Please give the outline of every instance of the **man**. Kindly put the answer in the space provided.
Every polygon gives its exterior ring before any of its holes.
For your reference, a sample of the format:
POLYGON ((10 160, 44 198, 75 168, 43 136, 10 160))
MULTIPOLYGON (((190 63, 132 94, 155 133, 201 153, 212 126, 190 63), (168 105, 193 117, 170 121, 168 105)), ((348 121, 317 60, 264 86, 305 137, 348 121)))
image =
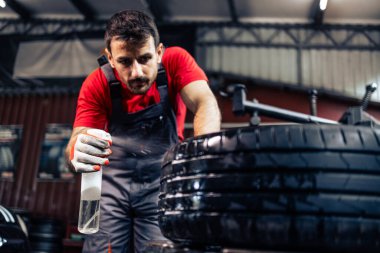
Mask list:
POLYGON ((207 83, 207 78, 191 56, 183 49, 176 47, 165 49, 160 41, 156 26, 150 17, 139 11, 128 10, 117 13, 108 21, 105 36, 107 57, 116 78, 120 83, 115 86, 114 82, 108 83, 106 77, 100 68, 91 73, 83 83, 79 96, 73 132, 66 150, 69 163, 77 172, 93 172, 103 166, 103 177, 100 222, 99 232, 89 236, 85 241, 84 252, 105 252, 110 249, 114 252, 126 252, 133 247, 136 252, 141 252, 148 241, 164 239, 159 229, 157 221, 157 207, 159 187, 160 165, 164 154, 168 148, 178 142, 178 138, 183 139, 182 131, 184 126, 184 105, 194 113, 194 135, 200 135, 220 130, 220 114, 216 100, 207 83), (87 134, 88 129, 98 129, 108 132, 112 138, 112 142, 87 134), (161 63, 167 73, 158 70, 161 63))

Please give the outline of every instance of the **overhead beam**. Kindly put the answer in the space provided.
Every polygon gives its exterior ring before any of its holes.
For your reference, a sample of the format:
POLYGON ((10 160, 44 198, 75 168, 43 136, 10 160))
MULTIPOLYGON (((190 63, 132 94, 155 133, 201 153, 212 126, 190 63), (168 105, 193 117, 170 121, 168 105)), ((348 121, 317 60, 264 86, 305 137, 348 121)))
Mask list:
POLYGON ((227 0, 228 2, 229 9, 231 20, 233 23, 237 23, 239 22, 238 17, 236 10, 236 8, 234 0, 227 0))
POLYGON ((18 14, 21 19, 26 20, 30 19, 32 16, 31 12, 23 5, 18 2, 15 0, 7 0, 6 2, 7 6, 8 6, 16 13, 18 14))
POLYGON ((380 26, 374 26, 370 27, 362 26, 325 25, 317 29, 311 25, 298 27, 290 25, 264 26, 264 24, 253 24, 249 26, 244 26, 238 24, 234 26, 229 26, 233 29, 228 30, 224 29, 225 26, 213 26, 198 28, 196 41, 196 45, 202 47, 214 46, 227 47, 235 47, 258 48, 262 47, 267 48, 289 48, 298 50, 315 49, 332 49, 337 50, 380 51, 380 44, 375 40, 380 34, 380 26), (259 32, 264 27, 271 29, 269 37, 259 32), (360 43, 357 42, 353 43, 352 38, 358 36, 360 43), (346 38, 341 38, 342 34, 336 31, 345 31, 346 38), (312 39, 318 37, 325 38, 319 42, 312 39), (245 37, 248 33, 252 34, 251 38, 245 37), (289 35, 288 39, 283 38, 284 34, 289 35), (230 36, 232 30, 234 30, 233 36, 230 36), (371 32, 362 32, 371 29, 371 32), (303 35, 310 34, 305 38, 303 35), (214 36, 209 40, 211 34, 214 36))
MULTIPOLYGON (((24 36, 43 35, 60 35, 70 33, 78 33, 99 31, 104 33, 106 20, 96 20, 92 21, 59 19, 31 19, 30 21, 26 22, 16 19, 0 19, 0 36, 15 36, 20 35, 24 36)), ((208 32, 213 29, 219 29, 222 27, 236 27, 240 29, 244 29, 251 33, 257 42, 263 42, 260 33, 260 29, 279 29, 284 30, 285 33, 291 33, 290 37, 296 44, 303 40, 303 43, 307 43, 311 40, 310 36, 314 36, 313 31, 317 33, 319 31, 310 30, 312 31, 308 37, 304 38, 292 31, 295 30, 309 30, 314 27, 310 24, 279 24, 259 23, 253 24, 239 23, 237 26, 228 22, 223 23, 207 22, 164 22, 160 25, 184 26, 182 25, 197 25, 200 29, 197 37, 203 37, 202 34, 208 32)), ((333 31, 346 31, 346 39, 337 38, 337 41, 343 41, 338 44, 343 47, 350 45, 350 40, 359 33, 359 34, 365 31, 377 34, 380 30, 380 25, 353 25, 331 24, 325 24, 321 29, 329 32, 333 31)), ((380 43, 377 43, 376 50, 380 49, 380 43)))
POLYGON ((40 36, 44 37, 51 36, 58 36, 70 34, 83 34, 104 33, 105 29, 105 21, 99 20, 90 21, 82 20, 39 20, 33 19, 28 22, 24 22, 20 20, 9 19, 5 20, 0 19, 0 41, 2 36, 24 36, 28 38, 36 37, 40 36))
POLYGON ((91 5, 87 4, 84 0, 69 0, 74 7, 84 16, 85 20, 91 21, 95 19, 96 14, 94 10, 91 5))

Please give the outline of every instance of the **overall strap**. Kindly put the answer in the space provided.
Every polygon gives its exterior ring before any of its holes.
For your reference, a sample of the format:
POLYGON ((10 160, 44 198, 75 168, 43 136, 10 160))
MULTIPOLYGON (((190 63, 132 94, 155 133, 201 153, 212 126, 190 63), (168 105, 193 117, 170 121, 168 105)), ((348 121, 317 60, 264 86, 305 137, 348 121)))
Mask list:
POLYGON ((106 56, 102 54, 97 60, 100 67, 107 80, 110 90, 111 97, 112 101, 115 99, 121 98, 121 85, 120 81, 116 79, 115 75, 111 66, 106 56))
POLYGON ((158 92, 159 90, 160 98, 161 102, 166 101, 168 96, 168 81, 165 69, 162 65, 163 64, 159 64, 159 66, 156 81, 158 92))

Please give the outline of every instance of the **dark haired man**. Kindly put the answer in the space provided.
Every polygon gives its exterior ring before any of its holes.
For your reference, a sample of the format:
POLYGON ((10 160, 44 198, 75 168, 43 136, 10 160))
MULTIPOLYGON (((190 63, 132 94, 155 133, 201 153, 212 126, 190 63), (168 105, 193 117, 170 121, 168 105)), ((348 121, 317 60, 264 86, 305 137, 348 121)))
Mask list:
POLYGON ((79 95, 74 129, 66 150, 69 163, 77 172, 89 172, 100 169, 101 165, 106 165, 103 170, 100 230, 87 238, 84 247, 84 252, 106 252, 108 248, 114 252, 127 252, 132 247, 137 252, 143 252, 144 245, 151 240, 164 240, 157 223, 157 206, 159 186, 160 164, 164 154, 170 146, 183 138, 184 119, 186 107, 194 113, 194 135, 200 135, 220 130, 220 114, 216 100, 207 83, 207 78, 191 56, 183 49, 178 47, 166 48, 160 43, 156 26, 150 17, 139 11, 128 10, 117 13, 108 21, 105 34, 106 50, 112 73, 118 82, 110 82, 100 67, 91 73, 84 82, 79 95), (112 137, 112 156, 111 153, 111 143, 87 134, 88 129, 97 129, 108 132, 112 137), (160 64, 164 67, 166 73, 158 69, 160 64))

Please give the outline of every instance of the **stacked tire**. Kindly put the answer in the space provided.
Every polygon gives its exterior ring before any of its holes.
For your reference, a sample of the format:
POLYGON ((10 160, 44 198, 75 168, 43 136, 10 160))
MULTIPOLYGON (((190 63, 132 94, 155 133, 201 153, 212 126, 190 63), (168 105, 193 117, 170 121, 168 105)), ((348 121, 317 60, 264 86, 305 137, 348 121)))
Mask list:
POLYGON ((29 252, 30 248, 28 240, 28 232, 25 224, 21 217, 10 209, 0 205, 0 252, 5 253, 22 253, 29 252))
POLYGON ((191 245, 231 247, 245 249, 256 249, 292 251, 327 252, 380 252, 380 129, 365 127, 338 125, 304 125, 272 125, 234 129, 188 139, 172 148, 166 155, 162 166, 161 189, 159 204, 159 224, 164 235, 175 243, 191 245))
POLYGON ((63 247, 62 242, 64 229, 61 221, 55 219, 45 218, 36 218, 32 220, 30 232, 31 253, 60 253, 63 251, 63 247))

